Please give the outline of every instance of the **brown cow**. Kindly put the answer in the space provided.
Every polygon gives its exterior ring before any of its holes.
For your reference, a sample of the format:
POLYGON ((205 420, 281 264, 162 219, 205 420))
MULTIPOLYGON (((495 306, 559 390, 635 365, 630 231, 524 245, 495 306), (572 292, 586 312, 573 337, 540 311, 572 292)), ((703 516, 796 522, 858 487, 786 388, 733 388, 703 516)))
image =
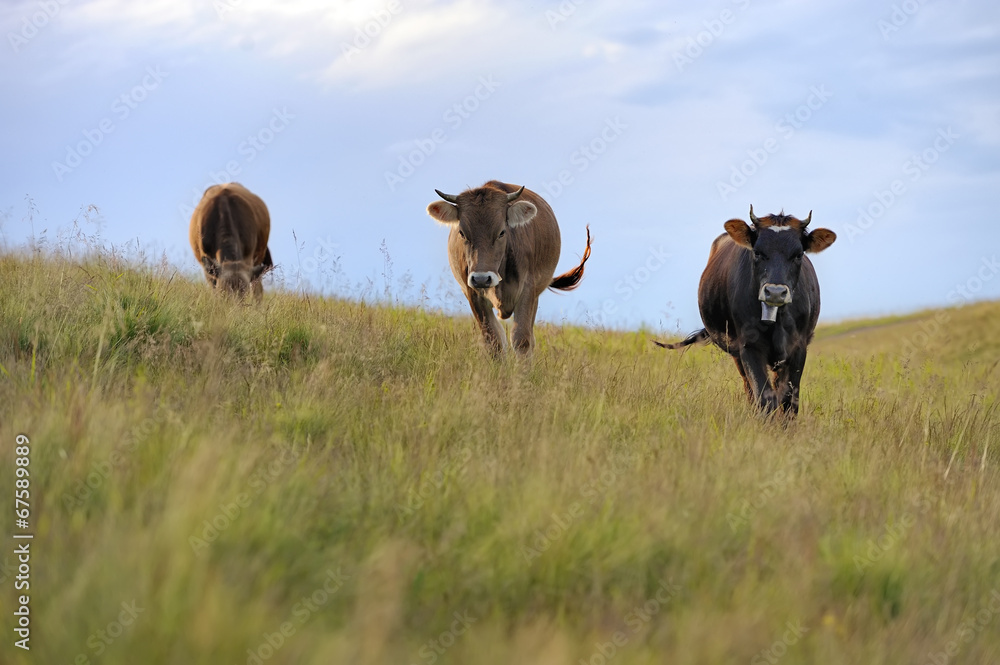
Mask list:
POLYGON ((257 301, 261 302, 263 293, 261 276, 274 266, 267 244, 270 226, 269 214, 266 206, 260 198, 238 183, 209 186, 192 215, 189 234, 191 245, 196 258, 201 263, 210 286, 243 299, 251 288, 257 301))
POLYGON ((492 181, 454 196, 435 191, 443 200, 428 204, 427 211, 434 220, 451 227, 448 242, 449 262, 454 275, 462 287, 489 349, 496 357, 503 353, 505 334, 493 311, 497 309, 504 320, 513 316, 512 344, 517 353, 530 353, 534 345, 533 329, 540 294, 547 288, 569 291, 579 285, 584 273, 584 266, 591 253, 589 227, 585 252, 579 266, 562 275, 553 277, 560 256, 561 242, 558 225, 551 207, 534 191, 497 181, 492 181))

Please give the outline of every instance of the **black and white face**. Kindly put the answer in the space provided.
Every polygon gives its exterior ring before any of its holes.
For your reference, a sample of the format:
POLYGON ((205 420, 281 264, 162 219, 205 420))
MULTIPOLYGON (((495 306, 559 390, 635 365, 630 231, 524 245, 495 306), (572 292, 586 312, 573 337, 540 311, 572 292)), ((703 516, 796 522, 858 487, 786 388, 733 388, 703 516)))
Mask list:
POLYGON ((753 267, 754 281, 758 286, 758 300, 771 306, 778 307, 792 303, 792 295, 798 283, 804 252, 802 241, 802 232, 789 226, 772 226, 763 228, 757 235, 757 239, 753 246, 753 267))
POLYGON ((762 304, 762 320, 775 321, 777 308, 791 303, 799 280, 803 258, 806 252, 817 253, 829 247, 837 237, 831 230, 821 228, 810 232, 806 229, 812 214, 804 221, 788 216, 769 216, 759 220, 754 216, 751 208, 752 227, 742 220, 734 219, 726 223, 725 227, 728 234, 736 243, 752 251, 753 282, 758 290, 758 299, 762 304))

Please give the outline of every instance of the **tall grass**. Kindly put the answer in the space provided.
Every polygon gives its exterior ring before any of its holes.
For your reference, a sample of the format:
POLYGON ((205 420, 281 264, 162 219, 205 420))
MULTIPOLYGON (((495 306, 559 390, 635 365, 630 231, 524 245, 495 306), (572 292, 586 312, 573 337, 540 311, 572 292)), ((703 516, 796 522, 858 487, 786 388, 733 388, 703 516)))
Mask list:
MULTIPOLYGON (((540 325, 533 361, 490 362, 469 319, 268 291, 260 307, 230 303, 165 268, 131 265, 107 253, 80 259, 10 254, 0 257, 0 493, 13 509, 13 439, 20 432, 32 438, 32 651, 14 649, 10 547, 5 548, 2 663, 603 663, 925 663, 957 644, 951 663, 1000 663, 1000 464, 997 349, 1000 306, 990 303, 948 311, 947 332, 915 339, 926 316, 866 329, 862 323, 821 331, 806 368, 801 416, 789 425, 763 421, 750 410, 732 361, 709 347, 674 354, 653 348, 648 335, 540 325)), ((0 517, 4 533, 15 531, 11 509, 0 517)))

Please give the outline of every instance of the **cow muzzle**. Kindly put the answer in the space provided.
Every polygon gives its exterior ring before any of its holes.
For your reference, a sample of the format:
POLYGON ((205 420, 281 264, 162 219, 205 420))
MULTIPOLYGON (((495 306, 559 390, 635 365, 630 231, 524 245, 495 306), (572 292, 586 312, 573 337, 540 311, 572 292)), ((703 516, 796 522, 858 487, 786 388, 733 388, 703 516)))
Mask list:
POLYGON ((469 274, 467 282, 470 287, 476 289, 489 289, 497 286, 501 282, 501 278, 496 272, 490 271, 488 272, 473 272, 469 274))
POLYGON ((761 286, 758 297, 761 303, 762 309, 762 313, 761 317, 762 321, 772 322, 776 321, 778 307, 790 304, 792 300, 791 290, 785 285, 767 283, 761 286))

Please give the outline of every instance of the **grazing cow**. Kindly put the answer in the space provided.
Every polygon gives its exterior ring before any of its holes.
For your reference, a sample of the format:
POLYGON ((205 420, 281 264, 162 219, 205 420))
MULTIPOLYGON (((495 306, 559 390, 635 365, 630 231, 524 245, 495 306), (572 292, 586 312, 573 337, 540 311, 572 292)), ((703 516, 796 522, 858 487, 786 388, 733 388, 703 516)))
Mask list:
POLYGON ((503 320, 513 316, 512 344, 517 353, 530 353, 534 345, 533 328, 540 294, 547 288, 569 291, 579 285, 584 273, 584 266, 591 253, 589 226, 587 232, 587 246, 581 261, 577 267, 557 277, 553 277, 560 256, 561 242, 557 221, 550 206, 535 192, 497 181, 491 181, 478 188, 468 190, 456 196, 436 192, 443 200, 428 204, 427 213, 437 221, 451 227, 448 242, 449 261, 453 273, 463 290, 489 349, 496 357, 503 353, 505 334, 493 312, 495 307, 503 320))
POLYGON ((190 242, 196 258, 202 266, 208 283, 214 288, 243 299, 251 288, 257 301, 261 302, 263 293, 261 276, 274 266, 267 244, 270 226, 269 214, 266 206, 260 198, 238 183, 209 186, 192 215, 189 232, 190 242))
POLYGON ((836 234, 828 229, 807 230, 812 213, 804 220, 782 214, 757 218, 750 207, 752 226, 737 218, 725 223, 726 232, 713 242, 707 266, 699 283, 699 308, 705 328, 694 333, 680 343, 657 345, 674 349, 709 340, 733 356, 750 400, 766 413, 772 413, 778 408, 792 416, 798 413, 800 380, 806 359, 807 347, 813 336, 820 310, 820 293, 818 280, 812 264, 804 254, 821 252, 835 242, 836 234))

